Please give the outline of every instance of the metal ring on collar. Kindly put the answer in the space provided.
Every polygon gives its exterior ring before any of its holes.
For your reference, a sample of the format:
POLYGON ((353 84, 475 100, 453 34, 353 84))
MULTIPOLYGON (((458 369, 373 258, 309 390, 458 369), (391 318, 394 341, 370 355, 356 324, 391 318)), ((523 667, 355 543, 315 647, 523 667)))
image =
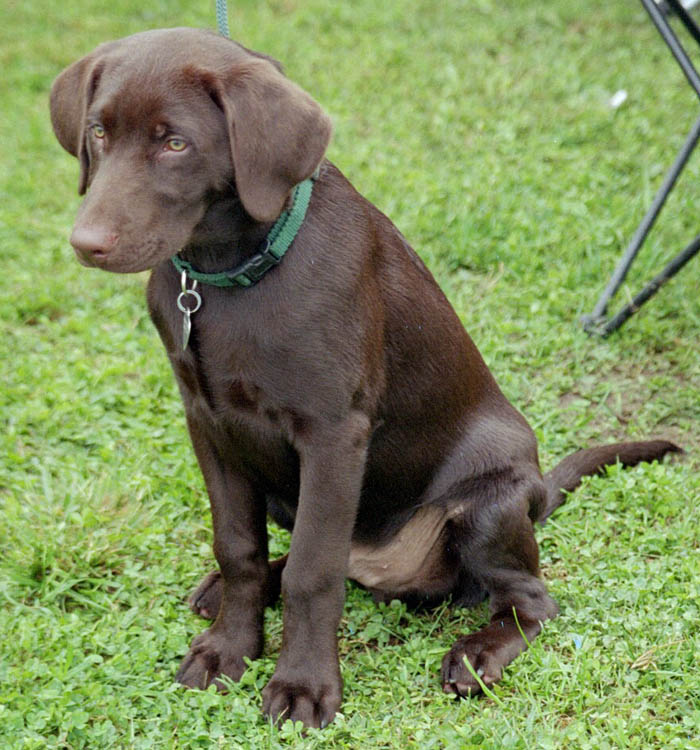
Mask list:
POLYGON ((201 307, 202 301, 201 295, 193 289, 189 289, 180 293, 177 298, 177 305, 181 312, 191 315, 196 312, 201 307), (184 303, 184 298, 188 296, 189 295, 194 296, 194 305, 192 308, 188 308, 184 303))

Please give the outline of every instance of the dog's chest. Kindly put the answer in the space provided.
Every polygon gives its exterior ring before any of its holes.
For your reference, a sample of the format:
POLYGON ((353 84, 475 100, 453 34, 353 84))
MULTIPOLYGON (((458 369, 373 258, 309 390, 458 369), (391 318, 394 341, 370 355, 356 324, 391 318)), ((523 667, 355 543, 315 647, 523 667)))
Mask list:
POLYGON ((206 299, 201 311, 192 316, 192 326, 187 346, 182 345, 182 317, 171 294, 164 294, 153 281, 149 287, 149 307, 152 319, 162 339, 178 384, 188 417, 203 428, 220 450, 227 452, 237 451, 239 455, 260 456, 261 466, 269 465, 284 471, 283 465, 289 464, 290 436, 304 424, 303 416, 285 404, 284 383, 277 383, 265 378, 264 373, 266 356, 257 340, 246 334, 245 328, 234 316, 225 321, 206 308, 206 299))
POLYGON ((182 396, 189 422, 204 432, 220 457, 232 465, 245 466, 268 491, 279 493, 296 501, 298 478, 298 459, 293 445, 294 431, 300 428, 304 418, 278 405, 251 376, 251 372, 244 367, 213 372, 192 352, 180 352, 170 357, 182 396))
POLYGON ((248 346, 227 346, 222 350, 210 342, 205 351, 200 340, 195 339, 189 349, 168 353, 187 409, 201 419, 223 427, 230 431, 238 427, 282 438, 291 439, 304 428, 305 415, 290 406, 285 384, 261 376, 256 365, 260 358, 248 346))

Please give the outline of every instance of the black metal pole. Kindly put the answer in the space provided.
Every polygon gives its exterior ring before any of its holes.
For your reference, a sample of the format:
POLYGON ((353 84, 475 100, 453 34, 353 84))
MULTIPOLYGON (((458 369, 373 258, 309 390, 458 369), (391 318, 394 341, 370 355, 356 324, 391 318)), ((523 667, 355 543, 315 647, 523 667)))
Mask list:
POLYGON ((599 332, 604 338, 617 329, 647 301, 694 256, 700 251, 700 235, 699 235, 654 278, 640 293, 636 295, 630 303, 620 310, 616 316, 608 321, 599 332))
MULTIPOLYGON (((681 45, 666 19, 653 0, 641 0, 641 1, 664 40, 667 44, 689 82, 700 98, 700 77, 694 67, 688 56, 681 45)), ((679 6, 684 16, 688 16, 678 3, 670 2, 675 11, 679 6)), ((691 19, 691 25, 695 25, 691 19)))
POLYGON ((673 12, 676 14, 686 27, 688 31, 700 46, 700 30, 697 25, 684 6, 677 0, 665 0, 673 12))
POLYGON ((668 172, 650 207, 629 243, 606 287, 595 306, 591 314, 582 317, 582 321, 586 331, 595 332, 600 326, 606 315, 608 304, 623 282, 632 264, 663 206, 677 179, 686 164, 700 137, 700 118, 698 118, 686 139, 685 143, 668 172))
MULTIPOLYGON (((619 327, 697 252, 697 238, 628 304, 612 319, 606 322, 608 304, 623 282, 632 264, 663 206, 677 179, 700 138, 700 117, 688 135, 682 148, 668 172, 650 207, 633 236, 591 314, 582 317, 583 328, 590 333, 598 333, 606 336, 619 327)), ((666 19, 654 0, 641 0, 642 4, 675 58, 696 94, 700 97, 700 77, 666 19)), ((696 41, 700 45, 700 30, 679 0, 666 0, 669 7, 679 18, 696 41)))

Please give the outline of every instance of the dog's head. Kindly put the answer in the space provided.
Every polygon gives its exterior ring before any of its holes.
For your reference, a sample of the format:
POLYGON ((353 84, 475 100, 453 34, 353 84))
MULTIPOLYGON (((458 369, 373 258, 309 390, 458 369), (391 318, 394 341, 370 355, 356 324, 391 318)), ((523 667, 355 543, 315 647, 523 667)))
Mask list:
POLYGON ((149 269, 178 252, 190 240, 210 205, 220 196, 235 189, 244 210, 257 222, 271 222, 280 214, 293 186, 312 175, 322 159, 331 135, 330 120, 312 98, 284 76, 278 63, 213 33, 194 29, 171 29, 145 32, 104 44, 60 73, 51 90, 51 119, 59 143, 80 161, 80 194, 89 191, 78 213, 71 240, 81 263, 121 273, 149 269))

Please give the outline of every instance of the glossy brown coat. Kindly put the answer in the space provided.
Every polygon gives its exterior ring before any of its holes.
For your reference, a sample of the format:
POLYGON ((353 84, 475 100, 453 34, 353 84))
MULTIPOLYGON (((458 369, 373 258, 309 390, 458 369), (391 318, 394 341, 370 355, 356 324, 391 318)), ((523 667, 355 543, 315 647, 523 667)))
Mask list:
POLYGON ((224 674, 236 680, 263 648, 263 608, 282 592, 285 607, 283 644, 275 672, 264 692, 264 711, 273 717, 298 719, 310 726, 325 726, 339 708, 342 690, 336 640, 346 577, 354 578, 381 599, 399 597, 424 606, 450 597, 455 604, 474 604, 489 595, 493 619, 484 629, 459 639, 443 660, 442 687, 460 696, 479 692, 480 686, 465 665, 465 656, 486 685, 492 684, 519 651, 557 610, 538 575, 538 554, 532 523, 545 518, 582 477, 619 458, 625 464, 657 458, 677 447, 665 441, 614 445, 575 454, 544 478, 539 470, 535 437, 523 417, 509 404, 430 272, 387 217, 362 197, 324 156, 331 122, 312 98, 284 77, 275 61, 208 32, 178 29, 144 33, 102 46, 61 73, 52 90, 52 119, 59 142, 81 161, 81 192, 89 188, 70 238, 82 263, 117 272, 153 269, 148 288, 149 310, 167 351, 182 394, 189 431, 211 501, 218 571, 207 576, 191 599, 194 610, 216 621, 195 640, 177 675, 184 685, 205 687, 224 674), (180 277, 168 259, 177 252, 205 273, 230 269, 255 252, 296 185, 320 166, 306 219, 282 263, 250 289, 200 286, 204 304, 194 316, 188 348, 181 348, 180 277), (293 531, 288 557, 268 563, 266 514, 293 531))

